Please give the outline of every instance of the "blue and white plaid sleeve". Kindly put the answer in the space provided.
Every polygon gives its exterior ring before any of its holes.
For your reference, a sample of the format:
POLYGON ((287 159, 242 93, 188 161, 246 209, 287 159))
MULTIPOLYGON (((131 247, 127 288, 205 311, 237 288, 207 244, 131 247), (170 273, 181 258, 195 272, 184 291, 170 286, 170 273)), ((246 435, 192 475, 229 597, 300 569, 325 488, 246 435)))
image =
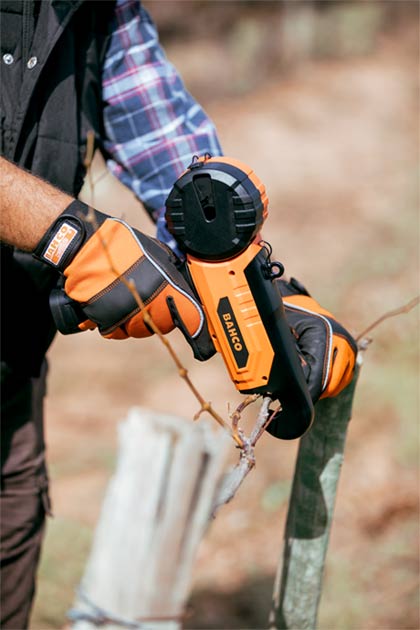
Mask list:
POLYGON ((163 216, 165 200, 174 183, 190 162, 194 154, 222 155, 222 151, 212 122, 186 89, 178 73, 168 61, 159 43, 156 29, 149 15, 138 0, 117 0, 112 33, 103 68, 102 87, 104 106, 103 112, 105 129, 104 147, 109 157, 107 164, 113 174, 133 191, 158 225, 158 237, 174 248, 175 244, 166 230, 163 216))

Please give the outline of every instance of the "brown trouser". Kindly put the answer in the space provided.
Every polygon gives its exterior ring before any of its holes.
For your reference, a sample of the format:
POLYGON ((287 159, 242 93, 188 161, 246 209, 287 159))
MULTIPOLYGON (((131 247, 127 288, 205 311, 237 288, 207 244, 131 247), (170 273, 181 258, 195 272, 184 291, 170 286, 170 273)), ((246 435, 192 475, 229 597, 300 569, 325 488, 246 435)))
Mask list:
POLYGON ((18 375, 2 363, 1 380, 2 392, 1 445, 1 493, 0 497, 1 519, 1 610, 1 628, 5 630, 24 630, 28 627, 29 617, 35 590, 35 575, 38 563, 44 529, 45 514, 49 512, 48 481, 44 455, 43 416, 43 400, 45 392, 46 362, 38 379, 18 375))

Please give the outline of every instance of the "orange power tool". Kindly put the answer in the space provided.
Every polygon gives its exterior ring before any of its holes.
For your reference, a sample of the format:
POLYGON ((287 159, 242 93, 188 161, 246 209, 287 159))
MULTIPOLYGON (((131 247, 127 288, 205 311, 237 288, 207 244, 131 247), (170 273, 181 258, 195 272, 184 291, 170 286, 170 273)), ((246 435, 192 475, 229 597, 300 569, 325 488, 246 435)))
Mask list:
POLYGON ((222 356, 236 388, 243 394, 255 393, 270 396, 281 403, 281 410, 275 413, 268 430, 277 437, 287 439, 299 438, 312 424, 314 411, 294 339, 286 320, 281 296, 275 279, 283 274, 283 265, 270 259, 271 247, 260 237, 260 230, 268 214, 268 200, 264 185, 249 167, 237 160, 206 155, 203 159, 195 157, 185 173, 177 180, 166 201, 166 219, 169 230, 186 256, 186 268, 205 311, 209 328, 215 347, 222 356))

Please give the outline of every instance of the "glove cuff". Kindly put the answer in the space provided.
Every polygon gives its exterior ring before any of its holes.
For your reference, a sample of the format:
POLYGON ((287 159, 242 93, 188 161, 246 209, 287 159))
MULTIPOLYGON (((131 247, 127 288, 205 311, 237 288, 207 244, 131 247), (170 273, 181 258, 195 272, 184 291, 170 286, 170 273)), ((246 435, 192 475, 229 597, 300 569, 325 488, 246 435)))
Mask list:
POLYGON ((62 272, 71 262, 81 247, 92 235, 106 219, 107 215, 92 209, 84 203, 78 200, 74 200, 53 223, 41 239, 33 252, 34 257, 62 272))

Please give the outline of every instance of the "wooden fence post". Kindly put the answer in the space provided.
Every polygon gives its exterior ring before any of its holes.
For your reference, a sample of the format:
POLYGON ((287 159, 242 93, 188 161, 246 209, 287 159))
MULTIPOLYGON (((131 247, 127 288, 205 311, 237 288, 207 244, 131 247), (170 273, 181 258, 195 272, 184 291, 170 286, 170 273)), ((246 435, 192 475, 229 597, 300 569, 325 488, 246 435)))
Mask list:
POLYGON ((269 621, 270 629, 312 630, 316 628, 318 607, 321 595, 323 574, 338 483, 343 457, 346 436, 358 374, 362 362, 359 354, 356 372, 352 382, 338 397, 319 401, 316 406, 316 416, 314 424, 309 433, 301 439, 296 464, 286 524, 283 557, 280 561, 274 587, 272 608, 269 621))
POLYGON ((107 628, 143 628, 149 630, 179 630, 189 592, 193 562, 198 545, 208 525, 216 489, 231 440, 226 432, 214 429, 213 422, 202 420, 196 423, 173 416, 163 416, 144 409, 131 409, 127 420, 119 426, 119 453, 116 471, 109 484, 89 559, 74 608, 69 613, 73 630, 90 630, 99 626, 107 628))

